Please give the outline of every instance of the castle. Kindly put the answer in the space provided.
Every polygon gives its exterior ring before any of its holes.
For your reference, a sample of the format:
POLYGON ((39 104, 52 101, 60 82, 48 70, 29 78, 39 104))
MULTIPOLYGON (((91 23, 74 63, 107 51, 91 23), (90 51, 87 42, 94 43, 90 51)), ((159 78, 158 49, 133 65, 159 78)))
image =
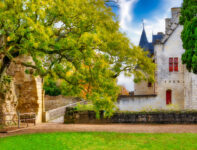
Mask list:
POLYGON ((152 41, 150 44, 147 39, 146 34, 144 27, 143 28, 139 45, 142 48, 146 51, 149 51, 149 55, 153 57, 153 61, 156 63, 157 67, 155 74, 155 78, 156 82, 154 84, 145 82, 137 83, 134 86, 134 95, 129 97, 123 97, 119 99, 118 106, 120 110, 129 110, 138 111, 146 109, 167 109, 171 106, 173 106, 177 109, 182 110, 187 109, 197 109, 197 75, 194 74, 187 71, 186 67, 182 64, 181 59, 182 55, 185 51, 182 46, 181 33, 184 27, 179 24, 180 8, 171 8, 172 17, 165 20, 166 25, 166 29, 165 34, 161 33, 152 36, 152 41))
MULTIPOLYGON (((186 67, 181 62, 181 57, 184 52, 182 45, 181 34, 183 27, 179 23, 180 8, 172 8, 172 18, 166 18, 166 30, 165 34, 161 33, 152 36, 152 42, 148 42, 144 26, 142 33, 139 45, 141 47, 146 51, 149 51, 149 56, 152 57, 157 66, 155 73, 155 83, 148 83, 144 81, 140 83, 135 84, 135 88, 132 96, 126 96, 119 99, 117 104, 120 110, 137 111, 148 109, 167 109, 172 106, 180 110, 190 110, 197 109, 197 75, 194 74, 187 71, 186 67)), ((13 61, 10 65, 6 73, 8 75, 12 77, 12 80, 9 84, 9 89, 6 94, 4 99, 0 98, 0 114, 12 114, 9 119, 14 120, 16 116, 17 111, 22 113, 31 112, 35 112, 37 115, 36 122, 42 122, 44 109, 44 93, 42 85, 43 81, 40 77, 36 77, 30 74, 26 74, 25 71, 27 68, 20 64, 23 62, 33 62, 32 58, 27 56, 20 56, 13 61)), ((4 57, 0 55, 0 64, 4 57)))

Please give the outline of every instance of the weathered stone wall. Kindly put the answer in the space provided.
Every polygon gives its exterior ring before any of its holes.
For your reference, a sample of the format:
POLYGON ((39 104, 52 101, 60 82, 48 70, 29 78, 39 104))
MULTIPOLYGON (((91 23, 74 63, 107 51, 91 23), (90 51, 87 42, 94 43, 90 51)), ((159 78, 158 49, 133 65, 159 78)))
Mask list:
POLYGON ((120 111, 139 111, 148 110, 157 109, 161 109, 161 106, 160 102, 156 97, 156 95, 140 95, 138 96, 123 96, 119 97, 118 101, 117 102, 117 106, 120 111))
POLYGON ((168 124, 196 124, 197 122, 197 112, 152 112, 134 113, 115 113, 112 117, 107 119, 103 117, 103 112, 100 112, 100 119, 97 119, 96 116, 95 112, 91 111, 75 111, 72 109, 68 109, 68 107, 65 116, 65 123, 71 123, 84 124, 82 123, 89 124, 93 124, 112 123, 149 123, 168 124))
POLYGON ((65 96, 61 95, 57 96, 53 96, 45 95, 45 109, 46 111, 58 108, 59 107, 60 107, 70 104, 75 103, 81 101, 81 99, 78 99, 74 97, 65 96))
POLYGON ((43 98, 42 93, 42 79, 38 77, 34 77, 34 76, 30 74, 26 74, 25 71, 27 68, 22 65, 21 66, 21 62, 32 62, 34 61, 30 58, 32 57, 25 56, 21 56, 14 59, 7 70, 6 74, 12 77, 12 82, 10 87, 10 91, 7 92, 6 95, 9 95, 3 99, 5 100, 1 100, 2 102, 1 107, 4 107, 1 109, 3 114, 9 113, 10 114, 14 114, 18 111, 21 113, 26 113, 33 112, 37 113, 37 122, 41 122, 42 114, 42 102, 43 98))
POLYGON ((172 8, 171 11, 171 15, 172 17, 170 18, 166 18, 165 21, 166 26, 165 31, 166 35, 170 35, 179 23, 180 9, 181 8, 172 8))
POLYGON ((197 75, 194 74, 187 71, 185 67, 185 75, 184 73, 185 84, 184 91, 185 101, 184 103, 185 109, 197 109, 197 75))
POLYGON ((17 98, 15 91, 14 79, 9 83, 8 83, 6 88, 7 88, 6 92, 4 96, 0 96, 0 124, 12 124, 17 120, 17 116, 16 107, 18 103, 17 98))
POLYGON ((134 88, 134 95, 150 95, 155 94, 155 89, 156 91, 155 86, 155 85, 153 82, 149 88, 148 86, 148 82, 144 81, 143 81, 139 83, 135 83, 134 86, 135 90, 134 88))

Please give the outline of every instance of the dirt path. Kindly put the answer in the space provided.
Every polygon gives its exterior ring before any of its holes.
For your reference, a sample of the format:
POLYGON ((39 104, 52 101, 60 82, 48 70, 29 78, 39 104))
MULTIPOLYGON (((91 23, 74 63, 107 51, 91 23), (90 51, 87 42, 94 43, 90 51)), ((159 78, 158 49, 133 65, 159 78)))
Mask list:
POLYGON ((0 137, 10 136, 22 134, 40 133, 55 132, 113 132, 132 133, 197 133, 197 125, 158 125, 138 124, 105 124, 100 125, 80 124, 62 124, 48 123, 44 123, 31 127, 29 127, 25 129, 11 133, 0 133, 0 137))

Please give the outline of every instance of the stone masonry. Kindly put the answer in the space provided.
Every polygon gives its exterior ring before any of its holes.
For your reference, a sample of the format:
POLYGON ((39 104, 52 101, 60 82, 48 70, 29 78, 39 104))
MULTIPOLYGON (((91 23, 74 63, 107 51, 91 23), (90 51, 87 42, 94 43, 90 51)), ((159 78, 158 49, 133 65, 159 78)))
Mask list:
POLYGON ((5 98, 0 100, 1 101, 0 106, 0 110, 2 114, 7 117, 7 121, 8 120, 12 119, 13 115, 9 116, 5 114, 14 114, 14 117, 17 112, 24 113, 28 113, 33 112, 37 114, 37 118, 36 122, 41 122, 42 120, 42 109, 43 95, 42 84, 42 80, 40 77, 36 77, 30 74, 26 74, 25 71, 27 69, 32 69, 30 68, 25 67, 20 63, 25 62, 32 62, 32 61, 31 57, 27 56, 21 56, 14 59, 7 70, 6 74, 12 77, 12 81, 11 81, 9 90, 6 93, 6 94, 5 98))

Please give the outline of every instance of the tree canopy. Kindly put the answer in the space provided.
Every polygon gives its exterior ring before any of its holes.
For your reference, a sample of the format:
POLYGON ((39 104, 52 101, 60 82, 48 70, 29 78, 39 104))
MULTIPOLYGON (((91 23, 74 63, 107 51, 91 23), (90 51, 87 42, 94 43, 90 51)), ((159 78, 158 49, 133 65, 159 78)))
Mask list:
POLYGON ((119 31, 119 23, 114 13, 112 13, 111 8, 106 6, 104 0, 30 0, 0 0, 0 33, 3 42, 0 46, 0 54, 2 57, 2 62, 0 70, 1 80, 3 73, 8 68, 10 63, 14 62, 14 58, 23 55, 27 55, 33 58, 34 63, 28 62, 21 63, 26 66, 34 69, 34 75, 46 76, 61 80, 65 84, 64 89, 74 95, 82 97, 93 102, 96 110, 105 110, 106 114, 110 115, 114 107, 119 91, 119 89, 116 83, 116 79, 122 71, 127 75, 135 75, 136 81, 147 80, 154 81, 154 72, 155 66, 151 59, 147 57, 147 53, 140 48, 132 45, 127 37, 119 31))
POLYGON ((185 49, 185 53, 182 56, 182 61, 184 65, 185 63, 187 68, 191 73, 191 71, 196 74, 197 74, 197 1, 195 0, 184 0, 183 3, 181 10, 180 24, 184 25, 184 29, 183 29, 181 37, 183 42, 183 48, 185 49))

